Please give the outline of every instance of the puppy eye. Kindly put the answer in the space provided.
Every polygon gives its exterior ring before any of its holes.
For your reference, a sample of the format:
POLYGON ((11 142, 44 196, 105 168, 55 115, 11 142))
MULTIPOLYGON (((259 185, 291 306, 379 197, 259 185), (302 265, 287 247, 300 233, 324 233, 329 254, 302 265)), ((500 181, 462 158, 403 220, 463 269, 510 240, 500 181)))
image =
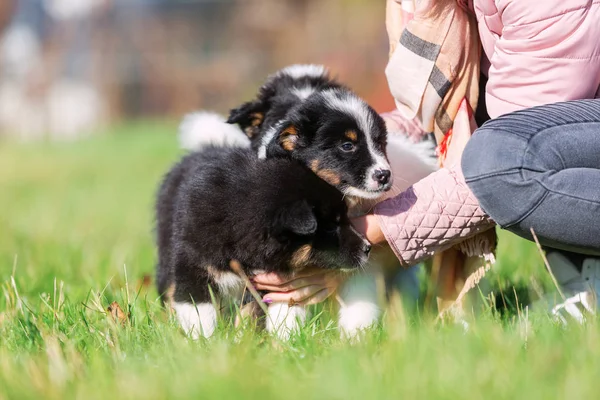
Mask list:
POLYGON ((335 219, 336 223, 339 223, 341 219, 341 216, 339 215, 337 215, 335 219))
POLYGON ((344 142, 340 147, 341 150, 345 152, 350 152, 355 150, 355 145, 351 142, 344 142))

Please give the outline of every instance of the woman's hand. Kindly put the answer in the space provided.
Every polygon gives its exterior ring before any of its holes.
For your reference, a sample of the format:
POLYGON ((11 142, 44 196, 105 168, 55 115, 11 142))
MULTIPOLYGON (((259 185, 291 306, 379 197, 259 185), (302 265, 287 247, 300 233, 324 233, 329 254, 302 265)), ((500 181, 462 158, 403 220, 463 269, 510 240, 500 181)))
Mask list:
POLYGON ((356 230, 364 236, 372 245, 376 245, 381 244, 386 242, 385 237, 375 216, 371 214, 370 214, 352 219, 352 224, 356 230))
POLYGON ((301 271, 291 279, 272 273, 262 274, 256 275, 252 280, 256 289, 270 292, 262 298, 265 303, 281 302, 305 305, 312 304, 316 304, 323 301, 333 294, 337 288, 345 279, 346 275, 338 271, 326 270, 314 267, 310 267, 301 271))

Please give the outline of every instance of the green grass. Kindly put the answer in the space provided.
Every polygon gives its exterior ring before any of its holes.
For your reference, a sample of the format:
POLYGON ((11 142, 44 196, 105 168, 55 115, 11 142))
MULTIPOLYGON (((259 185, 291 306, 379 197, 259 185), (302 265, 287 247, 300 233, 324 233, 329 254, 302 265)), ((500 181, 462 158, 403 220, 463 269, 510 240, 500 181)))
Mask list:
POLYGON ((530 312, 523 303, 530 292, 551 291, 551 286, 535 246, 507 235, 501 235, 498 264, 487 277, 492 293, 466 335, 458 327, 436 325, 430 309, 406 314, 387 314, 381 327, 369 332, 361 343, 352 345, 340 341, 327 309, 289 343, 281 343, 247 329, 236 333, 226 319, 211 341, 190 342, 182 335, 172 317, 159 306, 155 289, 142 286, 144 276, 153 274, 155 255, 152 238, 152 202, 159 177, 179 155, 172 124, 147 122, 128 125, 96 137, 69 144, 0 143, 0 399, 129 398, 133 399, 194 398, 198 399, 247 398, 323 399, 420 398, 596 398, 600 351, 600 330, 597 323, 563 328, 553 323, 545 314, 530 312), (124 326, 115 323, 104 313, 107 306, 115 300, 132 315, 124 326))

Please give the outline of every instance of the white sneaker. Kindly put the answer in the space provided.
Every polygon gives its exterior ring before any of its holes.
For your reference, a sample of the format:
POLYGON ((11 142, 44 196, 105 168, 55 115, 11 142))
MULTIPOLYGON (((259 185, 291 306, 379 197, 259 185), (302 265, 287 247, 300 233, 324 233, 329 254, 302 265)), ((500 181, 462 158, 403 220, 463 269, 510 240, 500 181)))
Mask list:
POLYGON ((555 305, 551 306, 551 314, 560 321, 566 324, 571 317, 580 323, 584 322, 587 315, 595 315, 598 308, 598 296, 595 294, 600 293, 600 259, 596 258, 587 258, 583 260, 581 273, 578 269, 569 259, 559 252, 554 251, 547 253, 547 259, 551 270, 561 290, 565 297, 565 300, 555 305))

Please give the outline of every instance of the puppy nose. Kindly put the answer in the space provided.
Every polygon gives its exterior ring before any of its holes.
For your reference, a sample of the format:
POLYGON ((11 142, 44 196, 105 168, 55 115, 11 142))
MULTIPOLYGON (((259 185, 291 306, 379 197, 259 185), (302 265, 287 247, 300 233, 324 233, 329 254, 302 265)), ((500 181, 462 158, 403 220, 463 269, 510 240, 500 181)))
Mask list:
POLYGON ((365 255, 369 255, 369 254, 371 250, 371 245, 369 243, 365 243, 363 247, 363 253, 364 251, 365 255))
POLYGON ((380 185, 385 185, 389 182, 391 174, 391 170, 375 170, 373 174, 373 179, 377 181, 380 185))

